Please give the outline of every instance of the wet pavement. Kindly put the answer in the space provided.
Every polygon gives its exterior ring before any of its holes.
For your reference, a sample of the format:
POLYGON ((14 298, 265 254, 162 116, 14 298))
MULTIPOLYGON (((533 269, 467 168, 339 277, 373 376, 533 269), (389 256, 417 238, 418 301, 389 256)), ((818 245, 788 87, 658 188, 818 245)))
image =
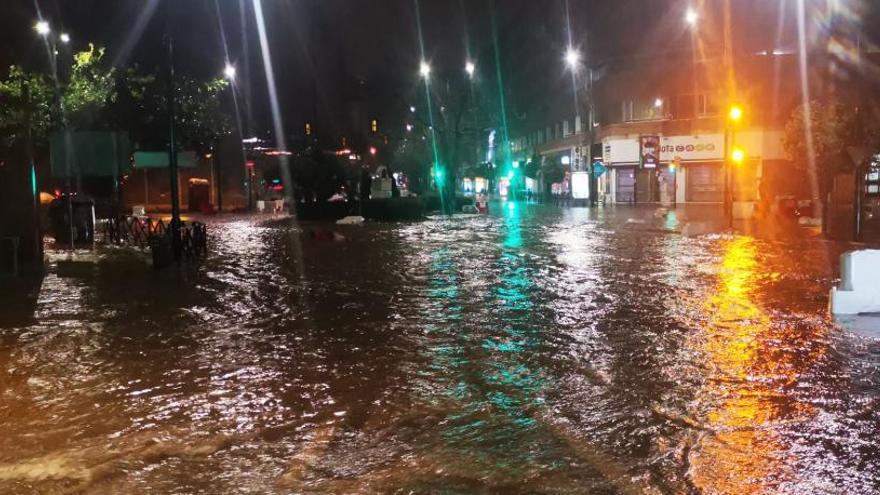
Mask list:
POLYGON ((716 234, 686 237, 670 231, 687 215, 655 217, 652 210, 627 207, 595 209, 496 203, 491 216, 459 216, 416 223, 344 227, 235 216, 210 225, 211 255, 201 267, 158 273, 119 252, 96 264, 56 263, 31 301, 21 298, 0 304, 0 493, 541 493, 880 494, 880 339, 842 327, 827 316, 827 296, 843 245, 810 238, 716 234), (331 229, 345 235, 345 241, 314 234, 331 229))

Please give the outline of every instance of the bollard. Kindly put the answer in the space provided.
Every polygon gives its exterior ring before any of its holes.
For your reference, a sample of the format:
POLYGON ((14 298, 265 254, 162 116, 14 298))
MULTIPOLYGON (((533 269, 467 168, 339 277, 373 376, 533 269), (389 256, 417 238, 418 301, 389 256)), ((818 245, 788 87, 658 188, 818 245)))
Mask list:
POLYGON ((841 255, 841 279, 840 286, 831 289, 830 298, 830 310, 833 315, 848 315, 880 312, 880 250, 857 250, 847 252, 841 255))

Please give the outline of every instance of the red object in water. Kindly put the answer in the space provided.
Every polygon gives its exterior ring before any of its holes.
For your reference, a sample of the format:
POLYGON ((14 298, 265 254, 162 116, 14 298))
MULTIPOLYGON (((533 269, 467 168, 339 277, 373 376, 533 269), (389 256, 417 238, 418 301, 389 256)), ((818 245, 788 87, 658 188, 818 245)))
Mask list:
POLYGON ((480 214, 484 214, 488 213, 488 202, 485 196, 480 195, 475 202, 475 204, 480 214))

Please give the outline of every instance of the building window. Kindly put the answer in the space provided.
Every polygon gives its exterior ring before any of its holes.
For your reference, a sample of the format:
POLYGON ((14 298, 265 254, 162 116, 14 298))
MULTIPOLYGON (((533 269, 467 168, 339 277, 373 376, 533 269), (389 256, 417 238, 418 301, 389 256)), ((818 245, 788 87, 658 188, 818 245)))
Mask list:
POLYGON ((719 108, 718 104, 719 98, 715 94, 707 92, 693 93, 679 95, 675 98, 673 112, 676 119, 686 119, 717 116, 719 112, 719 108))
POLYGON ((676 119, 690 119, 695 117, 695 107, 696 99, 694 94, 683 94, 676 97, 674 104, 673 113, 676 119))
POLYGON ((581 117, 582 116, 578 115, 575 118, 575 133, 578 134, 582 132, 582 122, 581 117))
POLYGON ((704 117, 717 116, 719 112, 718 98, 714 95, 710 93, 697 94, 697 116, 704 117))
POLYGON ((563 121, 563 136, 568 136, 570 133, 569 125, 569 121, 567 119, 563 121))
POLYGON ((668 111, 665 98, 656 96, 649 98, 641 98, 626 100, 622 103, 623 122, 632 121, 660 120, 666 118, 668 111))

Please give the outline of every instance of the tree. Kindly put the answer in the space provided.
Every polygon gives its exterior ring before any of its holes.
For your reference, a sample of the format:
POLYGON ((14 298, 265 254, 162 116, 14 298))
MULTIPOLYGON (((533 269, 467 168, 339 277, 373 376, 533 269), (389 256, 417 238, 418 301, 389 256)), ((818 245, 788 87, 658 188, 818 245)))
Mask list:
POLYGON ((69 80, 60 87, 61 99, 63 104, 61 122, 64 127, 79 129, 86 129, 106 126, 107 120, 103 118, 105 110, 117 99, 115 75, 117 69, 107 66, 104 59, 105 49, 96 47, 90 43, 88 50, 74 54, 69 80))
POLYGON ((346 164, 341 157, 320 152, 315 147, 300 155, 294 157, 290 162, 291 179, 293 183, 295 200, 298 201, 323 203, 336 193, 342 190, 346 184, 348 177, 346 164))
POLYGON ((861 106, 844 102, 836 98, 831 98, 824 101, 813 100, 794 109, 786 125, 783 141, 783 147, 796 168, 815 178, 819 199, 818 203, 823 221, 823 230, 827 229, 828 197, 836 174, 840 172, 852 172, 856 166, 847 154, 848 148, 865 146, 876 148, 880 134, 877 122, 877 106, 864 101, 861 106))
POLYGON ((221 103, 223 93, 230 84, 227 80, 218 78, 206 81, 200 81, 190 78, 183 78, 177 81, 178 101, 179 108, 177 123, 179 127, 178 131, 183 142, 196 149, 205 151, 211 148, 223 137, 231 133, 233 128, 230 116, 223 109, 221 103))
MULTIPOLYGON (((176 139, 180 147, 205 152, 209 150, 233 130, 231 116, 222 108, 223 93, 229 86, 228 81, 219 78, 203 81, 188 77, 178 77, 175 83, 177 103, 176 120, 176 139)), ((161 147, 167 145, 168 132, 167 109, 167 86, 165 81, 150 74, 142 73, 138 67, 133 67, 117 80, 120 101, 113 112, 117 125, 130 131, 135 141, 146 147, 161 147)))
POLYGON ((430 147, 427 143, 427 137, 415 136, 400 140, 396 147, 392 164, 393 168, 403 173, 407 177, 409 190, 414 193, 419 194, 426 192, 430 183, 429 172, 432 160, 430 147))
POLYGON ((9 147, 20 144, 25 140, 29 129, 35 141, 45 141, 50 127, 52 112, 53 90, 46 77, 42 74, 26 72, 20 66, 11 66, 7 78, 0 81, 0 137, 4 146, 9 147))
POLYGON ((811 154, 814 158, 817 176, 831 176, 841 166, 846 166, 845 161, 839 160, 848 145, 854 145, 855 113, 837 100, 822 101, 814 100, 806 104, 798 107, 794 109, 786 125, 783 143, 786 152, 796 167, 806 171, 809 166, 811 154))

